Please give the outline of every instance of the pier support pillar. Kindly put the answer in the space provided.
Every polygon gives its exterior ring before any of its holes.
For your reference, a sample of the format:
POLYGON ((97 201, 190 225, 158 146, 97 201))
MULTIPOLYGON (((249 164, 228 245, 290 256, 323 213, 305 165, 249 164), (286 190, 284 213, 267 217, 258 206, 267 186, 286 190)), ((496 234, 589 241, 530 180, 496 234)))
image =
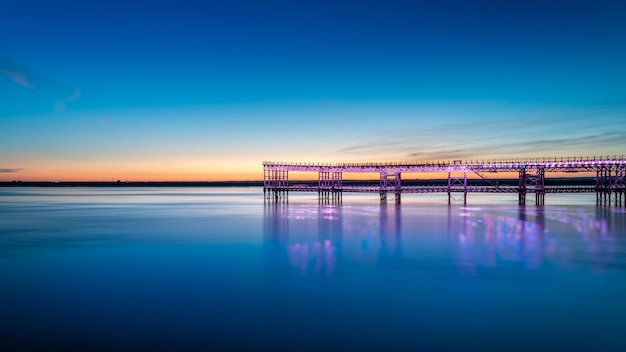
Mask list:
POLYGON ((599 206, 612 206, 621 207, 626 206, 626 166, 622 165, 619 165, 614 168, 610 166, 603 167, 597 171, 596 182, 596 204, 599 206))
POLYGON ((288 175, 288 170, 278 169, 280 168, 264 167, 264 194, 266 194, 268 199, 274 198, 276 201, 280 198, 286 198, 288 193, 289 188, 288 175))
POLYGON ((332 191, 335 193, 341 193, 343 190, 342 176, 342 172, 340 171, 333 171, 332 174, 332 178, 331 182, 332 186, 332 191))
POLYGON ((401 173, 396 171, 395 176, 394 193, 395 203, 398 204, 401 202, 401 173))
POLYGON ((461 179, 460 174, 457 178, 453 175, 454 171, 448 171, 448 185, 447 189, 448 199, 448 205, 450 205, 452 200, 452 192, 463 192, 463 204, 466 205, 467 203, 467 195, 468 191, 467 182, 467 171, 463 169, 463 175, 461 179))
POLYGON ((392 172, 385 170, 380 172, 380 188, 379 192, 381 201, 386 201, 388 192, 393 191, 395 200, 396 203, 400 203, 402 190, 401 185, 401 173, 396 171, 392 172))
POLYGON ((626 189, 626 166, 620 165, 615 170, 615 176, 613 179, 613 184, 611 188, 613 191, 615 199, 615 207, 624 207, 624 192, 626 189))
POLYGON ((319 170, 318 175, 318 193, 322 194, 321 193, 331 188, 330 173, 331 172, 319 170))
MULTIPOLYGON (((467 182, 467 172, 465 171, 463 171, 463 178, 462 182, 463 188, 463 205, 466 205, 467 203, 467 195, 468 191, 467 182)), ((459 182, 461 182, 460 179, 459 182)))
POLYGON ((336 192, 322 191, 318 193, 318 203, 321 204, 341 204, 342 202, 342 193, 340 192, 336 192))
POLYGON ((611 167, 601 167, 596 173, 596 205, 603 206, 611 206, 611 195, 612 191, 611 178, 611 167))
POLYGON ((334 193, 338 192, 342 192, 343 188, 342 177, 342 171, 334 171, 320 170, 318 173, 318 192, 328 191, 334 193))
POLYGON ((519 205, 525 205, 526 203, 527 193, 535 193, 535 205, 544 205, 545 201, 545 169, 541 166, 536 168, 532 169, 523 168, 519 170, 518 195, 519 205))
POLYGON ((527 180, 529 180, 532 188, 535 193, 535 205, 544 205, 545 201, 545 170, 542 166, 536 169, 536 173, 527 176, 527 180))
POLYGON ((526 170, 527 169, 523 168, 519 170, 518 189, 518 204, 522 206, 526 204, 526 170))
POLYGON ((448 171, 448 204, 449 206, 452 202, 452 184, 450 182, 450 171, 448 171))

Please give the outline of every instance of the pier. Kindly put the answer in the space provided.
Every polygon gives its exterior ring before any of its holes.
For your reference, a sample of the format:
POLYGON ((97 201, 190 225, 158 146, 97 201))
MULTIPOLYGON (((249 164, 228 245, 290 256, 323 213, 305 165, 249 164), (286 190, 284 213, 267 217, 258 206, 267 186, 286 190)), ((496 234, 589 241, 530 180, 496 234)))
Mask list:
POLYGON ((396 203, 400 203, 402 193, 447 193, 449 205, 455 195, 461 195, 463 204, 467 203, 468 193, 516 193, 520 205, 526 204, 528 198, 538 205, 543 205, 547 193, 596 193, 596 205, 624 207, 626 200, 626 160, 623 156, 591 157, 473 160, 432 161, 424 162, 370 162, 348 163, 264 162, 264 193, 267 199, 285 199, 289 192, 318 192, 321 201, 340 199, 343 192, 362 192, 378 194, 381 201, 387 201, 389 194, 393 194, 396 203), (576 173, 578 172, 595 173, 595 184, 557 184, 545 185, 548 173, 576 173), (402 175, 407 173, 440 174, 447 182, 440 184, 403 184, 402 175), (376 185, 369 182, 344 184, 343 173, 371 173, 379 181, 376 185), (298 172, 317 173, 317 182, 301 183, 290 183, 289 175, 298 172), (499 184, 486 174, 513 173, 517 175, 517 184, 499 184), (481 184, 468 184, 468 175, 481 181, 481 184))

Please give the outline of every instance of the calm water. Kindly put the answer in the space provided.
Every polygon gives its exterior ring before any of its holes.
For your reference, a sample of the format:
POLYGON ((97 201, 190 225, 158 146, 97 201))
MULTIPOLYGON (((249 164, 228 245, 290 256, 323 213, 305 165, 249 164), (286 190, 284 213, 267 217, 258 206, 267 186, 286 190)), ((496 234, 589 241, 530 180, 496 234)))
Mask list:
POLYGON ((621 208, 596 208, 594 195, 547 195, 545 207, 517 207, 515 195, 495 196, 470 195, 468 206, 447 206, 446 195, 404 195, 402 205, 380 204, 375 195, 345 195, 341 205, 319 204, 315 195, 290 195, 288 203, 265 203, 260 188, 0 188, 0 346, 23 350, 134 350, 140 348, 155 350, 408 350, 495 350, 577 350, 626 351, 626 213, 621 208))

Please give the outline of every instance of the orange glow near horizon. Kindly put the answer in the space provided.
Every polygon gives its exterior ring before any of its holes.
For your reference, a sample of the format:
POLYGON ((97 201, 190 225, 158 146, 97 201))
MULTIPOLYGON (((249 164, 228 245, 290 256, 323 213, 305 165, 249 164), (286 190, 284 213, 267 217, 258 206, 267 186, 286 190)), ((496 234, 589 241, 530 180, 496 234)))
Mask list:
MULTIPOLYGON (((153 172, 130 173, 120 177, 108 176, 95 172, 76 173, 69 175, 61 173, 37 174, 22 174, 18 178, 16 173, 8 173, 0 175, 0 182, 22 181, 27 182, 61 182, 65 181, 72 182, 104 182, 125 181, 135 181, 140 182, 144 181, 185 182, 207 181, 211 182, 226 181, 263 181, 263 172, 261 171, 245 173, 175 173, 153 172)), ((447 173, 412 173, 402 175, 402 180, 420 180, 447 179, 447 173)), ((350 173, 342 178, 346 180, 378 180, 378 173, 350 173)), ((289 177, 290 181, 306 181, 317 180, 317 173, 308 173, 290 172, 289 177)), ((594 173, 547 173, 545 178, 595 177, 594 173)), ((515 179, 519 176, 515 173, 499 173, 490 175, 487 179, 515 179)), ((467 174, 467 179, 480 179, 475 175, 467 174)), ((457 178, 463 175, 452 175, 457 178)))
MULTIPOLYGON (((52 162, 48 160, 34 160, 17 171, 0 173, 0 181, 8 182, 13 181, 38 181, 42 182, 57 181, 92 181, 96 182, 107 181, 191 181, 263 181, 263 170, 262 161, 248 159, 244 160, 182 160, 178 161, 154 159, 150 160, 133 160, 129 161, 93 160, 89 162, 75 161, 52 162)), ((439 173, 402 173, 402 179, 409 180, 447 179, 447 172, 439 173)), ((352 172, 343 174, 343 180, 377 180, 380 176, 376 173, 359 173, 352 172)), ((318 176, 316 172, 292 172, 289 173, 289 180, 317 180, 318 176)), ((595 173, 584 172, 574 173, 546 173, 546 178, 577 177, 594 177, 595 173)), ((482 173, 487 179, 518 178, 517 173, 506 173, 482 173)), ((468 179, 477 179, 480 177, 473 173, 467 173, 468 179)), ((463 178, 462 173, 454 173, 452 177, 463 178)))
POLYGON ((222 173, 213 173, 155 172, 131 172, 127 173, 95 172, 85 172, 68 174, 59 172, 41 173, 10 173, 0 174, 0 181, 8 182, 13 181, 51 182, 56 181, 60 182, 65 181, 95 182, 123 181, 179 181, 183 182, 187 181, 191 182, 196 181, 263 181, 263 173, 261 168, 261 171, 245 173, 230 173, 226 172, 222 173))
POLYGON ((84 163, 62 162, 55 163, 43 162, 35 165, 26 165, 21 169, 14 172, 0 173, 0 181, 32 181, 36 182, 63 181, 83 181, 87 182, 118 181, 236 181, 263 180, 263 170, 260 161, 253 165, 245 164, 211 163, 185 162, 174 163, 126 162, 115 165, 109 162, 96 163, 84 163))

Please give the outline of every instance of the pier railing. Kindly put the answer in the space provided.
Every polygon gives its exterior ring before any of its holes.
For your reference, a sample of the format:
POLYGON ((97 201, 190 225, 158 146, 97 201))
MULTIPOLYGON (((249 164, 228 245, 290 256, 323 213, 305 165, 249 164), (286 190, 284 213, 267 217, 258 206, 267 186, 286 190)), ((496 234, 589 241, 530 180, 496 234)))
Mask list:
POLYGON ((626 162, 624 155, 612 155, 614 156, 558 157, 523 158, 487 159, 451 160, 421 161, 396 161, 374 162, 297 162, 271 161, 262 161, 263 166, 300 166, 323 167, 372 167, 401 166, 470 166, 503 165, 528 165, 551 164, 587 164, 591 165, 612 164, 618 164, 626 162))

